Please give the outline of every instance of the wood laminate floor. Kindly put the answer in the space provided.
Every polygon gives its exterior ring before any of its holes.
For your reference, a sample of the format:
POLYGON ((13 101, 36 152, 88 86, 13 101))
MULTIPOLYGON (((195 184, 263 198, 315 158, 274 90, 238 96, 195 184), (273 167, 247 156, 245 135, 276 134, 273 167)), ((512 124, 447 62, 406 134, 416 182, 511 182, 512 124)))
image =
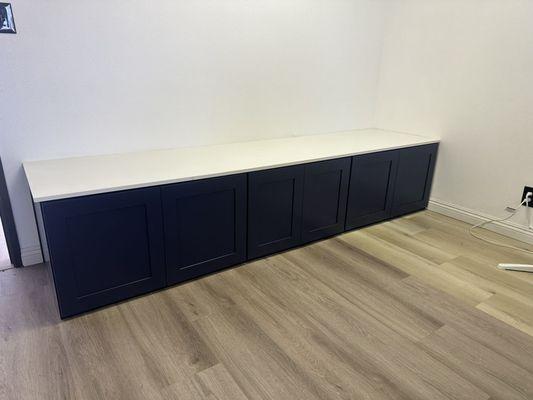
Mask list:
POLYGON ((487 245, 468 236, 463 223, 426 211, 326 240, 66 321, 59 321, 50 279, 45 266, 8 270, 0 273, 0 399, 140 399, 219 400, 270 399, 274 400, 355 399, 506 399, 533 399, 533 299, 533 274, 496 271, 497 262, 533 262, 533 256, 487 245))

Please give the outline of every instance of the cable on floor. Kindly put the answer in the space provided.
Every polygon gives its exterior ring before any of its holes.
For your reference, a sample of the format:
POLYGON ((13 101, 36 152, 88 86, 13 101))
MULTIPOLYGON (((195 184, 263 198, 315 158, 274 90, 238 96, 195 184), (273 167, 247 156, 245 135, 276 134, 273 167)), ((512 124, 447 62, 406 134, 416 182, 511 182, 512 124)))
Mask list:
MULTIPOLYGON (((509 216, 499 219, 491 219, 475 225, 469 228, 469 234, 473 237, 477 239, 496 246, 512 249, 519 251, 525 252, 529 254, 533 254, 533 251, 515 246, 493 241, 489 239, 479 236, 475 233, 475 229, 481 228, 491 223, 498 222, 503 222, 508 220, 516 215, 522 205, 528 206, 531 201, 530 197, 526 196, 519 206, 514 209, 509 216)), ((531 229, 530 213, 528 211, 528 227, 531 229)))

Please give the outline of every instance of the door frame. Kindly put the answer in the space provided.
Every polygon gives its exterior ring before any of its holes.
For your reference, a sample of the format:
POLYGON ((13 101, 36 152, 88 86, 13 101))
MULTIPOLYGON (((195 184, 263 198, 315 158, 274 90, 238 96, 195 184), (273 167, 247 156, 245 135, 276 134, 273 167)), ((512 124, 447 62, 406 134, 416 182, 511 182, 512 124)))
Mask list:
POLYGON ((3 167, 1 159, 0 160, 0 216, 5 236, 9 255, 11 262, 14 267, 21 267, 22 263, 20 246, 15 224, 13 215, 3 167))

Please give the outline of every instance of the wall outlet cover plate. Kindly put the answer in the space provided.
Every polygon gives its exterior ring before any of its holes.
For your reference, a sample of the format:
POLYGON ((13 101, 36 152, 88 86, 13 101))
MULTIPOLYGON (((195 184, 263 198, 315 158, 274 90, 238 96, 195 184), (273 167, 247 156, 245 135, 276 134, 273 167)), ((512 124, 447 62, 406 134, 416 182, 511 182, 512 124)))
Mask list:
MULTIPOLYGON (((524 189, 521 200, 521 202, 523 202, 525 198, 527 193, 529 192, 533 192, 533 187, 531 187, 525 186, 524 189)), ((529 207, 533 207, 533 201, 529 203, 529 207)), ((525 204, 522 205, 525 206, 525 204)))

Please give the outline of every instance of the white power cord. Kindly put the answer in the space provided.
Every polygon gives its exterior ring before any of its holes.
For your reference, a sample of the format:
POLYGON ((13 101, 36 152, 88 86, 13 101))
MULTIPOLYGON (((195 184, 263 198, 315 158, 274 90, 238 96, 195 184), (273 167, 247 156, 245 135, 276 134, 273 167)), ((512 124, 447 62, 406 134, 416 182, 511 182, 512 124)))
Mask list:
MULTIPOLYGON (((533 202, 533 192, 528 192, 524 199, 516 209, 512 211, 510 215, 504 218, 500 219, 492 219, 478 224, 473 226, 469 230, 469 234, 475 238, 483 241, 487 243, 501 247, 513 249, 519 251, 525 252, 529 254, 533 254, 533 251, 526 249, 493 241, 489 239, 476 235, 474 231, 476 229, 481 228, 491 223, 498 222, 503 222, 513 217, 519 210, 521 206, 525 204, 528 208, 530 202, 533 202)), ((528 211, 528 228, 532 229, 530 218, 530 214, 528 211)))

